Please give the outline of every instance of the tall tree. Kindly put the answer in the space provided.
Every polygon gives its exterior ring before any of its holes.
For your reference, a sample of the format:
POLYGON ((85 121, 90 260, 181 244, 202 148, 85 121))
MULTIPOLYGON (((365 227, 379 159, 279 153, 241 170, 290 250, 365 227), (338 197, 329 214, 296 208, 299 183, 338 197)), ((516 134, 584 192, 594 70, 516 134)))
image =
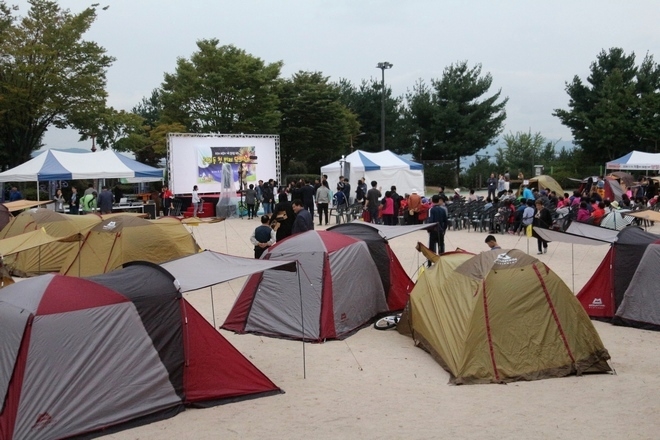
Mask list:
POLYGON ((419 160, 453 160, 455 164, 455 181, 457 185, 460 173, 460 161, 462 157, 471 156, 494 142, 503 129, 503 125, 506 118, 505 108, 508 98, 500 100, 501 90, 490 96, 484 96, 489 90, 492 84, 492 77, 489 73, 482 76, 481 64, 470 68, 465 61, 446 67, 440 80, 432 80, 430 90, 421 84, 408 96, 409 120, 420 128, 419 132, 425 136, 417 147, 422 149, 418 154, 419 160), (432 115, 432 124, 428 125, 429 107, 433 108, 432 115))
MULTIPOLYGON (((365 151, 381 151, 381 141, 382 89, 382 83, 373 78, 369 80, 363 80, 357 87, 345 79, 341 79, 339 83, 342 101, 357 117, 362 135, 354 138, 354 146, 365 151)), ((402 99, 393 96, 391 88, 385 85, 385 142, 386 148, 395 152, 402 152, 400 143, 401 139, 400 130, 401 103, 402 99)))
POLYGON ((532 134, 531 131, 526 133, 523 132, 511 133, 503 135, 504 146, 498 146, 495 156, 498 169, 502 170, 509 169, 514 176, 518 171, 522 171, 526 176, 532 176, 533 166, 539 164, 549 166, 555 158, 555 147, 556 143, 548 142, 539 132, 532 134))
POLYGON ((4 152, 2 167, 12 167, 29 159, 32 152, 42 146, 41 141, 46 130, 52 126, 59 128, 73 127, 83 131, 95 131, 87 124, 100 118, 89 116, 104 113, 106 94, 106 70, 114 61, 103 48, 94 42, 82 40, 84 33, 88 31, 96 18, 97 5, 92 6, 77 14, 71 13, 68 9, 62 10, 55 1, 41 0, 29 0, 30 8, 26 16, 20 19, 13 17, 3 1, 0 16, 0 149, 4 152))
POLYGON ((356 116, 341 102, 339 87, 319 72, 307 72, 301 71, 293 75, 291 79, 283 81, 281 88, 279 109, 282 116, 280 132, 282 169, 288 169, 289 163, 293 160, 306 163, 309 172, 316 173, 327 161, 338 159, 343 154, 348 154, 351 137, 358 133, 359 126, 356 116))
POLYGON ((234 133, 265 134, 276 133, 280 122, 280 115, 278 111, 278 98, 279 78, 282 62, 267 64, 261 60, 232 45, 220 46, 217 39, 197 41, 198 51, 191 56, 190 60, 182 58, 178 59, 175 73, 166 74, 162 85, 161 96, 164 112, 164 122, 178 122, 183 124, 188 131, 196 133, 234 133))
POLYGON ((585 83, 576 75, 571 82, 566 84, 566 91, 569 96, 569 110, 557 109, 553 114, 559 118, 562 124, 570 128, 575 142, 582 151, 584 159, 595 162, 613 159, 627 153, 632 149, 651 151, 655 149, 660 138, 660 70, 654 62, 653 57, 647 54, 639 67, 635 66, 635 53, 628 55, 620 48, 612 48, 608 51, 602 50, 590 67, 591 72, 585 83))

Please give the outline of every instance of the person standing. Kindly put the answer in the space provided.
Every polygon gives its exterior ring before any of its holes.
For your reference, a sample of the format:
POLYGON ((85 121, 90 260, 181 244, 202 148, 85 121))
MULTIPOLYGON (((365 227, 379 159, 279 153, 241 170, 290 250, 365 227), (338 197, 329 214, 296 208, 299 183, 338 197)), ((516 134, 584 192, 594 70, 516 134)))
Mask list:
POLYGON ((316 193, 316 199, 317 207, 319 218, 319 226, 323 225, 323 217, 325 214, 325 224, 328 225, 328 212, 330 200, 330 190, 327 181, 324 180, 317 190, 316 193))
POLYGON ((270 182, 264 182, 262 190, 262 202, 264 210, 264 215, 269 215, 273 213, 274 195, 274 190, 271 186, 270 182))
POLYGON ((198 210, 200 213, 204 212, 200 210, 201 200, 198 193, 198 186, 194 185, 192 192, 192 199, 191 199, 193 206, 193 217, 197 217, 198 210))
POLYGON ((80 200, 78 197, 77 189, 76 187, 72 187, 72 192, 71 197, 69 203, 69 213, 73 215, 79 215, 80 200))
MULTIPOLYGON (((121 203, 121 200, 124 196, 123 191, 118 183, 113 189, 114 201, 114 203, 118 204, 121 203)), ((166 186, 162 188, 163 194, 167 188, 166 186)), ((170 198, 171 196, 171 191, 170 193, 170 198)), ((164 201, 164 196, 163 199, 164 201)))
POLYGON ((348 178, 344 177, 343 180, 344 185, 343 190, 346 200, 347 204, 351 205, 351 194, 350 189, 351 191, 351 186, 348 178))
MULTIPOLYGON (((427 219, 427 223, 437 223, 436 227, 429 230, 429 249, 434 252, 442 255, 445 251, 444 237, 447 227, 448 219, 446 210, 444 208, 444 201, 438 194, 432 195, 432 203, 433 205, 429 212, 429 215, 427 219)), ((432 264, 429 260, 429 266, 432 264)))
POLYGON ((254 188, 254 184, 249 184, 248 188, 245 192, 245 202, 247 206, 248 215, 248 219, 255 219, 257 212, 256 208, 257 196, 257 192, 254 188))
POLYGON ((98 196, 98 200, 97 201, 101 214, 108 214, 112 213, 113 199, 113 195, 110 191, 107 186, 103 186, 101 192, 98 196))
POLYGON ((492 201, 495 197, 498 183, 498 179, 496 178, 494 173, 491 173, 489 178, 487 179, 486 184, 487 184, 488 196, 492 201))
MULTIPOLYGON (((416 189, 412 189, 407 201, 408 217, 408 225, 414 225, 419 224, 419 212, 422 206, 422 201, 416 189)), ((437 194, 440 199, 445 200, 443 196, 445 194, 437 194)))
POLYGON ((20 200, 24 199, 21 193, 18 189, 18 188, 14 186, 14 187, 11 188, 9 195, 9 201, 11 202, 20 200))
POLYGON ((250 240, 254 247, 254 258, 259 259, 266 249, 276 243, 276 231, 269 226, 270 217, 266 215, 262 215, 261 220, 261 225, 256 228, 251 235, 250 240))
MULTIPOLYGON (((164 216, 169 216, 173 195, 172 191, 165 185, 162 189, 162 193, 161 197, 162 201, 162 208, 164 216)), ((115 203, 120 203, 120 201, 117 201, 117 197, 118 193, 116 191, 120 186, 115 186, 115 203)), ((120 191, 119 194, 123 196, 120 191)))
POLYGON ((538 246, 538 255, 540 255, 547 252, 548 245, 548 241, 541 238, 535 231, 537 228, 546 229, 550 229, 552 222, 552 217, 550 212, 544 205, 542 201, 538 200, 535 202, 537 211, 534 216, 533 229, 533 235, 537 238, 538 246))
POLYGON ((54 198, 55 206, 55 211, 59 213, 64 213, 64 207, 65 199, 62 193, 62 189, 57 189, 56 194, 54 198))
POLYGON ((84 214, 91 214, 95 212, 97 207, 97 194, 95 190, 91 193, 83 196, 80 201, 82 208, 84 214))
POLYGON ((371 181, 371 189, 368 190, 366 196, 366 203, 365 208, 369 211, 370 219, 371 223, 378 223, 378 211, 379 201, 382 196, 380 190, 376 188, 378 182, 374 180, 375 181, 371 181))
POLYGON ((392 201, 393 199, 394 207, 394 220, 393 225, 397 225, 399 223, 398 221, 399 215, 400 217, 401 201, 402 197, 397 193, 397 189, 395 185, 392 185, 390 190, 392 201))
POLYGON ((292 202, 292 208, 296 216, 293 224, 292 231, 292 235, 314 229, 314 224, 313 219, 310 213, 305 209, 302 200, 297 199, 292 202))
POLYGON ((386 191, 385 195, 382 201, 382 209, 381 213, 382 215, 384 225, 393 225, 394 211, 394 204, 393 200, 391 196, 391 191, 386 191))
POLYGON ((276 239, 278 242, 291 235, 295 216, 291 203, 288 199, 288 195, 284 190, 278 194, 278 202, 275 206, 273 215, 271 215, 271 226, 276 232, 276 239))
POLYGON ((314 198, 315 196, 315 191, 313 185, 309 182, 303 179, 301 187, 301 199, 304 204, 305 208, 309 211, 313 220, 315 208, 314 210, 315 202, 314 198))

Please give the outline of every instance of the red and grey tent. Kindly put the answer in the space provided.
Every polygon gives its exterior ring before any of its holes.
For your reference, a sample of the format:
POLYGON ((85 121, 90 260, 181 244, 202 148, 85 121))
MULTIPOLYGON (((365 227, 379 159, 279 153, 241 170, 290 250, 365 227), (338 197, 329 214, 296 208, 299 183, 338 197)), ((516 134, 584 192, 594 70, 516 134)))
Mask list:
POLYGON ((578 293, 577 297, 589 316, 595 318, 602 318, 608 320, 614 317, 628 287, 647 247, 658 240, 660 236, 646 232, 637 227, 629 226, 619 232, 616 240, 591 278, 578 293))
POLYGON ((67 437, 144 423, 172 416, 188 405, 212 405, 236 399, 257 397, 282 391, 242 355, 207 322, 182 296, 172 275, 156 265, 137 264, 117 271, 85 279, 50 274, 26 280, 2 289, 0 295, 0 439, 50 439, 67 437))
POLYGON ((222 327, 238 333, 251 333, 316 342, 332 339, 342 339, 369 323, 379 314, 404 308, 414 284, 404 270, 384 238, 373 228, 350 224, 350 228, 341 233, 326 231, 310 231, 289 237, 273 246, 261 257, 270 261, 277 260, 298 260, 298 273, 279 270, 267 270, 248 279, 222 327))

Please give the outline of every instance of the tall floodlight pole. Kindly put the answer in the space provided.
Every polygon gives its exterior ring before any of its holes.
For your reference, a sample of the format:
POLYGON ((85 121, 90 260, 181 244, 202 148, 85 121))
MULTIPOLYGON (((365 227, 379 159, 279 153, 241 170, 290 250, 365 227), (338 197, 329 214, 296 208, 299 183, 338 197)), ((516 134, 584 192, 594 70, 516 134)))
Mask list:
POLYGON ((381 86, 382 90, 381 103, 381 150, 384 151, 385 149, 385 92, 384 71, 393 67, 393 64, 386 62, 379 62, 376 67, 382 70, 382 81, 381 86))

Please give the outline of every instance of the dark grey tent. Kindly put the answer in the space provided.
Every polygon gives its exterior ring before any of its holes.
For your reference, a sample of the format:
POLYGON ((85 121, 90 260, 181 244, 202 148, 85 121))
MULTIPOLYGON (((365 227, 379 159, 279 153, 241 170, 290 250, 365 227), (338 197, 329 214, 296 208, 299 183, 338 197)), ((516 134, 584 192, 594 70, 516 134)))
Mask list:
POLYGON ((134 264, 129 267, 87 279, 50 274, 28 279, 0 290, 0 420, 0 439, 55 439, 108 431, 108 427, 129 426, 173 416, 187 405, 204 406, 282 392, 271 381, 243 356, 182 297, 171 274, 156 265, 134 264))
POLYGON ((660 269, 660 243, 654 243, 647 246, 645 251, 630 283, 612 321, 613 324, 629 326, 658 331, 660 330, 660 292, 658 288, 658 273, 660 269))

